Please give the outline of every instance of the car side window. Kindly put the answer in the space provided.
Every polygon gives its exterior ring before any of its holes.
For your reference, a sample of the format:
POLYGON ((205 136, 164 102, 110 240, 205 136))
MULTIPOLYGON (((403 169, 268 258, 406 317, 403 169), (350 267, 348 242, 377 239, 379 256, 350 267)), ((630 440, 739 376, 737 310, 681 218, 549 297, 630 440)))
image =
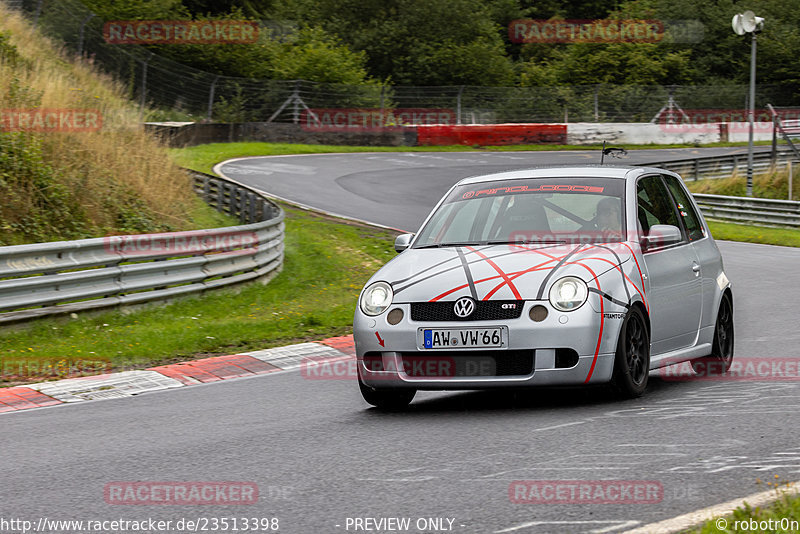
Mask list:
POLYGON ((705 233, 697 213, 691 200, 682 186, 674 176, 666 176, 665 174, 664 178, 670 191, 674 198, 681 218, 685 225, 688 236, 690 241, 695 241, 705 237, 705 233))
POLYGON ((655 175, 642 178, 637 184, 637 215, 640 226, 644 234, 649 233, 649 229, 655 224, 670 225, 681 227, 672 199, 660 176, 655 175))

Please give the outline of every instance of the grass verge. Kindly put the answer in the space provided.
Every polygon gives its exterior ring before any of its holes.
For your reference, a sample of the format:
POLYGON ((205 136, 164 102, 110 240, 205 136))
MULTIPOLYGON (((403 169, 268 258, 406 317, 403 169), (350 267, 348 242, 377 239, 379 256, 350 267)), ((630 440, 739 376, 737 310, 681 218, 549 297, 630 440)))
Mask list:
POLYGON ((767 244, 783 246, 800 247, 800 231, 789 228, 780 228, 753 226, 710 220, 708 222, 711 232, 715 239, 722 240, 767 244))
POLYGON ((243 286, 238 290, 221 290, 159 306, 130 311, 114 311, 84 316, 37 320, 18 329, 0 333, 1 383, 7 385, 27 380, 68 376, 76 361, 95 362, 82 367, 107 371, 139 368, 219 354, 228 354, 283 345, 349 333, 357 297, 362 286, 375 270, 393 256, 393 233, 347 224, 284 206, 286 210, 285 263, 283 272, 266 285, 256 284, 243 286))
POLYGON ((766 483, 775 486, 777 500, 767 507, 756 507, 744 506, 735 510, 731 516, 709 520, 702 526, 687 532, 694 534, 738 533, 767 532, 772 533, 797 532, 800 521, 800 495, 791 495, 778 483, 766 483))
POLYGON ((235 226, 241 224, 240 220, 236 217, 220 212, 213 208, 198 196, 192 199, 192 203, 187 209, 187 214, 191 219, 196 228, 201 229, 219 228, 229 226, 235 226))
MULTIPOLYGON (((459 145, 445 146, 415 147, 402 146, 398 147, 380 147, 300 144, 253 142, 240 142, 236 143, 212 143, 177 149, 171 149, 172 156, 179 165, 201 172, 211 173, 214 165, 228 159, 242 157, 299 154, 378 152, 428 152, 501 151, 545 151, 568 150, 599 150, 603 145, 533 145, 487 146, 476 147, 459 145)), ((647 149, 694 148, 694 145, 666 144, 625 145, 625 149, 647 149)), ((740 146, 744 143, 715 143, 702 146, 709 147, 740 146)))

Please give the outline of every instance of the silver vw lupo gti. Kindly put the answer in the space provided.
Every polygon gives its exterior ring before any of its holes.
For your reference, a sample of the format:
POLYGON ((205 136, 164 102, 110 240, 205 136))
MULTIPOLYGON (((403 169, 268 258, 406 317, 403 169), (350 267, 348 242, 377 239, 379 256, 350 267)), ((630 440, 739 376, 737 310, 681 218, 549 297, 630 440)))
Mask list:
POLYGON ((637 397, 646 390, 649 370, 684 361, 710 360, 727 369, 733 358, 733 297, 719 250, 698 208, 677 174, 657 168, 583 166, 512 171, 463 179, 451 188, 429 215, 417 234, 399 235, 394 246, 400 254, 376 272, 361 293, 353 322, 360 392, 368 403, 387 410, 408 406, 417 390, 459 390, 546 385, 609 384, 625 397, 637 397))

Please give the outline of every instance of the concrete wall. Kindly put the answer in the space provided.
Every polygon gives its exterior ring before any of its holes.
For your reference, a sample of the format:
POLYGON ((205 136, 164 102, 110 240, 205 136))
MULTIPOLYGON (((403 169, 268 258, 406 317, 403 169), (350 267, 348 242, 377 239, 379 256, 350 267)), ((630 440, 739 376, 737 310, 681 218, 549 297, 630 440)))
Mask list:
MULTIPOLYGON (((598 144, 604 142, 615 144, 702 144, 728 141, 733 142, 748 141, 749 125, 744 123, 673 124, 627 123, 569 123, 567 127, 567 144, 598 144)), ((773 123, 755 123, 754 132, 754 140, 772 140, 773 123)))
MULTIPOLYGON (((458 129, 460 135, 469 137, 467 144, 532 144, 537 143, 600 144, 604 141, 611 144, 703 144, 724 141, 748 141, 748 123, 717 123, 668 125, 644 123, 570 123, 566 124, 538 125, 531 124, 495 125, 422 126, 419 130, 458 129), (540 131, 549 129, 558 129, 558 135, 543 135, 540 131), (502 129, 512 128, 533 130, 522 135, 515 130, 506 132, 502 129), (566 137, 562 132, 566 126, 566 137)), ((168 123, 146 123, 145 128, 163 138, 172 146, 178 147, 217 142, 251 141, 364 146, 418 146, 418 129, 414 127, 348 131, 333 129, 313 129, 294 124, 256 122, 236 124, 168 123)), ((772 123, 756 122, 754 133, 755 140, 772 140, 772 123)), ((449 144, 459 144, 459 140, 449 140, 449 144)), ((422 144, 443 144, 425 142, 422 144)))

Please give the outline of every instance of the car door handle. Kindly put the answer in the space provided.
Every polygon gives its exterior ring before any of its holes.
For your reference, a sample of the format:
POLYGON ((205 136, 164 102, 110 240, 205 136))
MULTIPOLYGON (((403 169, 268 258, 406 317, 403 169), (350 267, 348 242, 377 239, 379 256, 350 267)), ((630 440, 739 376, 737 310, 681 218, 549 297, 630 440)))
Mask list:
POLYGON ((700 274, 701 269, 700 265, 696 262, 693 262, 692 267, 692 269, 695 274, 695 276, 699 276, 700 274))

